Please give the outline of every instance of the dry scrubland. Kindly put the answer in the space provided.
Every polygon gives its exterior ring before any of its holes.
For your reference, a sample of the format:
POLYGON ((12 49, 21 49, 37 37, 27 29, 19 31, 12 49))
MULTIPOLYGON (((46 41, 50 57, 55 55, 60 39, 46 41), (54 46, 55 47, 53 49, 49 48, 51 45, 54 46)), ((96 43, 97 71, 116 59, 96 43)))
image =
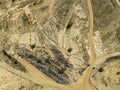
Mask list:
POLYGON ((0 90, 119 90, 120 86, 120 9, 120 0, 0 0, 0 90))

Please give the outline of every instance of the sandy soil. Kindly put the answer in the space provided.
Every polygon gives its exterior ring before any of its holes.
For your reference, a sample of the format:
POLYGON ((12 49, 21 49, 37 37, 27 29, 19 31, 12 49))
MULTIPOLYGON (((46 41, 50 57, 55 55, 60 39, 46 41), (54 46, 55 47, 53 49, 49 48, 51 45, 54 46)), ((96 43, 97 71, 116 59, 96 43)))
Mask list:
MULTIPOLYGON (((2 61, 0 61, 0 90, 94 90, 90 83, 89 78, 91 74, 91 72, 93 68, 96 64, 101 63, 101 60, 103 60, 107 57, 115 55, 120 55, 120 53, 111 54, 105 55, 103 55, 96 57, 94 48, 93 37, 93 13, 92 9, 91 0, 87 0, 87 1, 89 12, 90 25, 89 30, 89 41, 91 57, 90 60, 90 66, 84 73, 82 79, 79 79, 78 82, 73 83, 69 85, 65 85, 56 83, 56 82, 47 76, 32 65, 25 60, 21 58, 16 58, 18 61, 19 62, 27 69, 28 73, 23 73, 19 71, 14 69, 8 65, 6 64, 2 61), (32 85, 37 84, 39 84, 39 88, 30 89, 31 83, 32 81, 32 85), (20 89, 23 84, 25 85, 25 88, 21 89, 20 89)), ((118 88, 116 89, 116 87, 112 87, 115 89, 106 88, 108 89, 101 89, 103 90, 118 90, 118 88)), ((119 5, 119 1, 117 0, 116 1, 119 5)), ((71 16, 67 18, 69 18, 72 16, 70 15, 71 16)), ((61 44, 63 44, 62 41, 61 44)))

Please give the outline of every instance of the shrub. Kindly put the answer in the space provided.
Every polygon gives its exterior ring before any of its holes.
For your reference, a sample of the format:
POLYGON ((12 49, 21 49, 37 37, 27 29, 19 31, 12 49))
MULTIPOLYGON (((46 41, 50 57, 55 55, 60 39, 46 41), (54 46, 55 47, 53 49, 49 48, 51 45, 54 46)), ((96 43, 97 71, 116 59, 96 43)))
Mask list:
POLYGON ((67 50, 69 53, 72 52, 73 49, 72 48, 68 48, 68 50, 67 50))
POLYGON ((32 48, 30 49, 34 49, 36 46, 36 44, 33 44, 29 46, 32 48))
POLYGON ((72 22, 69 22, 67 26, 66 25, 66 29, 70 29, 72 26, 73 25, 72 22))
POLYGON ((119 71, 115 74, 120 75, 120 71, 119 71))
POLYGON ((103 72, 105 70, 101 67, 99 70, 99 72, 103 72))

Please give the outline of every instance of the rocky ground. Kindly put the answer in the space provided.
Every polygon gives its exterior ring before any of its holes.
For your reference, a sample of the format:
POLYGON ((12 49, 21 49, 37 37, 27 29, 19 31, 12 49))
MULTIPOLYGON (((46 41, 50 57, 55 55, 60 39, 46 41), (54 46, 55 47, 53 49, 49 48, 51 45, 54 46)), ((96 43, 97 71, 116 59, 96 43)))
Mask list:
POLYGON ((0 0, 0 90, 60 90, 91 90, 95 89, 100 90, 115 90, 119 89, 120 85, 120 51, 120 9, 120 0, 0 0))

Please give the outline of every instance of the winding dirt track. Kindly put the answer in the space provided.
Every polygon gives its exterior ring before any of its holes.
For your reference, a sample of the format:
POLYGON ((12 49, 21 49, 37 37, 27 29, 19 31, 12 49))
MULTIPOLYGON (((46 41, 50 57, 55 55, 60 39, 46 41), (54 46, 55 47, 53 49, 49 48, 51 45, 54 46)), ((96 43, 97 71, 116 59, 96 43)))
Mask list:
POLYGON ((82 84, 82 89, 80 90, 92 90, 90 85, 89 80, 90 74, 94 65, 95 61, 95 57, 96 57, 94 48, 93 37, 93 20, 94 16, 93 18, 93 12, 91 2, 91 0, 87 0, 88 7, 89 13, 89 23, 90 21, 89 26, 89 45, 91 54, 90 59, 90 66, 85 73, 85 76, 82 83, 83 85, 82 84))
MULTIPOLYGON (((16 58, 18 61, 19 62, 24 66, 26 67, 26 68, 29 72, 27 74, 23 75, 22 76, 36 83, 41 84, 44 86, 53 87, 49 90, 93 90, 90 85, 89 78, 90 80, 90 75, 93 67, 95 64, 96 59, 98 64, 100 59, 101 60, 106 57, 109 57, 113 55, 112 53, 108 55, 102 55, 96 58, 94 47, 93 38, 93 17, 94 19, 93 12, 91 2, 91 0, 87 0, 88 7, 89 11, 89 23, 90 21, 89 26, 89 45, 91 54, 90 59, 90 66, 85 72, 83 76, 83 80, 79 80, 79 81, 70 85, 62 85, 57 83, 53 80, 40 71, 28 62, 25 60, 20 58, 16 58)), ((118 0, 115 1, 118 3, 119 7, 120 5, 120 4, 118 0)), ((120 53, 116 53, 115 55, 118 54, 116 55, 120 54, 120 53)))
POLYGON ((91 2, 91 0, 87 0, 89 12, 89 22, 90 22, 89 26, 90 24, 89 29, 90 29, 89 32, 89 45, 91 53, 90 62, 91 68, 94 64, 96 55, 95 54, 94 46, 93 37, 93 20, 94 16, 93 18, 93 12, 91 2))

